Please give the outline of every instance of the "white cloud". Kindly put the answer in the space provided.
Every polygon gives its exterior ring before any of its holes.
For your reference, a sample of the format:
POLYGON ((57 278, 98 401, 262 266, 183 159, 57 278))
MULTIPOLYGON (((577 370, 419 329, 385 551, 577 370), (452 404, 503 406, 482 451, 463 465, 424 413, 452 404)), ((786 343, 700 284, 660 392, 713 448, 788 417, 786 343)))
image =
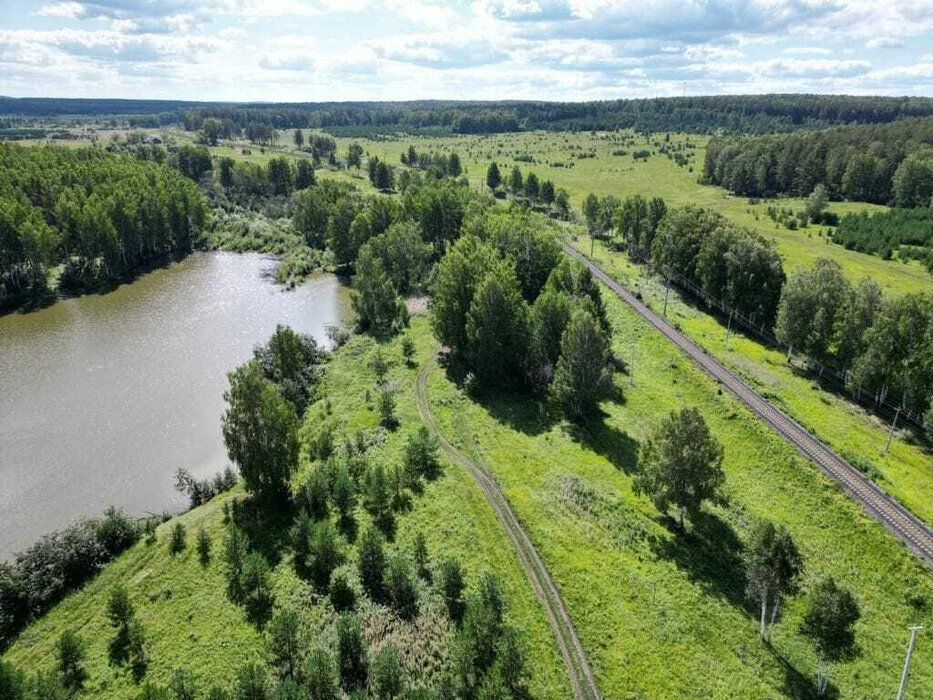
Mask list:
POLYGON ((791 55, 830 55, 834 52, 831 49, 823 47, 803 46, 805 47, 791 47, 783 49, 783 53, 791 55))

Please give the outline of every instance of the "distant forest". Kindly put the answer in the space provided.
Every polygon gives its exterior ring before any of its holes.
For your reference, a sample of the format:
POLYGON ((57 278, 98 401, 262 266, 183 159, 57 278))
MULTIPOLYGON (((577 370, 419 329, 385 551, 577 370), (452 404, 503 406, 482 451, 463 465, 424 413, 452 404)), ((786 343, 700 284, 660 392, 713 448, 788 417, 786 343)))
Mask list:
POLYGON ((496 133, 538 129, 561 130, 609 130, 628 127, 644 132, 673 131, 703 133, 767 134, 854 124, 879 124, 912 117, 933 116, 933 98, 778 94, 767 95, 683 97, 581 102, 498 101, 494 102, 458 101, 271 103, 221 103, 143 100, 28 98, 0 97, 0 117, 8 117, 7 128, 16 126, 11 117, 46 118, 97 118, 117 115, 133 126, 152 127, 181 122, 190 130, 199 130, 206 118, 225 120, 232 128, 245 129, 252 123, 280 129, 297 128, 317 128, 360 135, 389 131, 415 133, 496 133))
POLYGON ((704 175, 707 181, 743 196, 768 197, 779 195, 808 196, 819 183, 825 186, 831 198, 908 207, 928 207, 933 193, 933 119, 907 119, 896 123, 838 128, 779 136, 715 138, 707 145, 704 175))

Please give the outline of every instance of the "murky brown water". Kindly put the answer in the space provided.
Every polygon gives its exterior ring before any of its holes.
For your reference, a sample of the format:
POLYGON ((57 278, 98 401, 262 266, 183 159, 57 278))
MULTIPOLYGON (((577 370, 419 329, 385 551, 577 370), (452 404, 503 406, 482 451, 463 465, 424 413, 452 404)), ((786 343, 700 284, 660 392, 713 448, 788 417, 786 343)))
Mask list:
POLYGON ((276 263, 256 254, 199 253, 165 269, 157 270, 112 292, 63 301, 35 313, 0 316, 0 560, 44 533, 115 504, 135 514, 181 508, 185 501, 173 491, 173 473, 182 466, 199 476, 209 475, 227 463, 219 425, 227 372, 248 358, 255 343, 265 340, 279 322, 323 339, 325 326, 342 322, 349 313, 348 291, 334 276, 322 275, 289 292, 267 278, 276 263))

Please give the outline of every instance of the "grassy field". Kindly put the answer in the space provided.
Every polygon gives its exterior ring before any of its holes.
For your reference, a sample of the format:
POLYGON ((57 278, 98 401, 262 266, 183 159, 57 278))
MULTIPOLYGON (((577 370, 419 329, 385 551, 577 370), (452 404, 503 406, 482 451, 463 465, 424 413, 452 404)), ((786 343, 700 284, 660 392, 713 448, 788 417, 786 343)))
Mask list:
MULTIPOLYGON (((237 668, 249 660, 267 658, 265 636, 246 620, 243 610, 227 601, 221 556, 223 531, 221 503, 243 494, 239 488, 177 518, 188 528, 188 551, 174 558, 168 554, 168 536, 174 520, 159 527, 157 545, 136 544, 84 589, 72 595, 25 631, 4 658, 25 671, 54 668, 57 637, 66 629, 73 629, 89 641, 87 669, 91 676, 83 698, 132 698, 139 692, 128 672, 108 665, 107 644, 112 635, 106 616, 106 598, 114 583, 125 583, 146 631, 151 662, 145 679, 166 684, 175 668, 185 668, 194 673, 202 689, 214 683, 229 684, 237 668), (199 565, 193 542, 199 527, 212 535, 215 557, 205 570, 199 565)), ((415 533, 423 532, 433 562, 450 555, 460 558, 470 583, 486 570, 496 573, 509 600, 508 619, 522 629, 529 649, 530 686, 535 698, 565 699, 570 692, 565 670, 545 615, 489 504, 468 474, 448 466, 443 477, 427 486, 424 494, 414 499, 412 510, 399 516, 394 547, 410 553, 415 533)), ((366 402, 375 380, 367 364, 377 345, 369 338, 357 337, 344 347, 329 365, 326 380, 333 414, 347 435, 378 425, 375 407, 366 402)), ((296 577, 289 558, 283 559, 274 571, 275 604, 298 608, 307 644, 335 648, 333 610, 296 577)), ((404 365, 398 341, 383 348, 393 365, 389 378, 397 388, 398 431, 379 434, 386 439, 374 456, 388 465, 398 462, 406 436, 420 424, 413 391, 418 367, 404 365)), ((389 628, 397 644, 428 645, 434 639, 420 628, 410 628, 369 604, 360 615, 374 629, 389 628)), ((313 436, 319 424, 320 405, 310 407, 304 437, 313 436)), ((432 350, 434 341, 423 333, 417 336, 419 354, 424 359, 432 350)), ((446 650, 429 648, 420 652, 434 659, 446 650)), ((359 508, 360 528, 365 527, 367 514, 359 508)), ((429 607, 422 624, 430 626, 432 615, 429 607)), ((415 662, 420 658, 414 650, 406 656, 415 662)), ((304 456, 303 471, 311 467, 304 456)))
MULTIPOLYGON (((748 336, 733 334, 726 345, 726 328, 721 320, 685 300, 677 291, 671 291, 668 303, 668 316, 692 339, 849 460, 863 468, 878 484, 928 523, 933 523, 933 456, 907 432, 898 432, 887 453, 883 452, 891 426, 850 401, 845 396, 822 389, 802 368, 787 364, 785 352, 765 346, 748 336)), ((624 254, 610 250, 597 241, 593 247, 598 262, 604 269, 631 289, 640 291, 647 304, 659 312, 663 309, 665 292, 659 279, 648 278, 643 267, 632 264, 624 254)), ((580 231, 575 244, 582 250, 590 252, 590 238, 580 231)))
MULTIPOLYGON (((907 602, 916 591, 933 601, 933 576, 812 466, 678 353, 677 349, 616 300, 608 300, 616 354, 629 358, 634 341, 636 362, 633 387, 620 375, 615 378, 626 394, 622 400, 604 402, 603 415, 578 428, 555 419, 536 401, 499 394, 472 401, 439 370, 430 376, 430 400, 447 436, 490 467, 542 555, 565 599, 605 698, 744 698, 811 697, 816 661, 812 647, 800 636, 801 600, 792 600, 769 648, 757 638, 755 615, 745 608, 741 554, 742 542, 756 518, 766 517, 787 524, 808 560, 805 588, 827 573, 853 589, 861 602, 863 616, 857 627, 861 656, 834 670, 832 680, 843 698, 886 698, 896 686, 902 664, 907 624, 930 619, 930 607, 918 608, 907 602), (632 476, 637 470, 637 444, 660 416, 683 405, 698 405, 726 451, 728 506, 709 508, 687 537, 676 536, 648 501, 632 494, 632 476)), ((924 653, 911 678, 911 694, 921 698, 933 692, 933 660, 924 653)), ((428 332, 418 320, 413 328, 419 337, 428 332)))
MULTIPOLYGON (((403 136, 375 139, 337 138, 338 154, 343 158, 350 143, 360 143, 367 157, 372 154, 397 166, 401 153, 412 145, 420 152, 458 152, 471 184, 483 188, 488 164, 495 159, 505 176, 514 164, 568 190, 573 205, 579 208, 587 194, 626 196, 636 194, 661 197, 674 206, 693 204, 713 208, 738 224, 754 229, 776 242, 788 271, 799 265, 811 265, 818 257, 831 257, 838 261, 852 281, 871 276, 891 295, 933 289, 933 277, 918 261, 885 260, 832 244, 820 225, 792 231, 771 221, 765 211, 770 204, 800 210, 804 200, 788 198, 750 203, 747 199, 733 196, 721 188, 699 184, 708 136, 672 134, 668 146, 689 156, 686 166, 680 166, 656 149, 663 135, 637 136, 629 132, 538 132, 439 137, 403 136), (633 160, 632 150, 647 149, 654 153, 646 160, 633 160), (612 155, 619 149, 627 151, 625 155, 612 155)), ((276 155, 298 156, 292 142, 293 131, 280 131, 274 147, 261 147, 246 141, 224 142, 210 150, 215 155, 261 163, 276 155)), ((317 176, 356 183, 363 191, 372 191, 364 171, 320 168, 317 176)), ((833 202, 828 209, 840 215, 851 212, 881 210, 885 208, 865 203, 833 202)), ((175 127, 157 131, 169 142, 191 142, 195 135, 175 127)), ((123 135, 122 131, 101 131, 102 144, 114 134, 123 135)), ((87 145, 90 141, 82 140, 63 144, 87 145)))
MULTIPOLYGON (((429 400, 446 436, 493 472, 557 582, 606 698, 682 697, 686 698, 811 697, 816 660, 812 647, 800 636, 801 602, 793 599, 776 630, 772 648, 757 639, 755 614, 746 609, 740 559, 742 542, 755 518, 768 517, 787 524, 808 560, 805 588, 827 573, 855 591, 864 614, 856 629, 861 655, 832 672, 832 681, 845 699, 889 696, 897 682, 908 623, 932 623, 933 579, 910 555, 786 444, 679 355, 675 348, 615 299, 607 299, 617 355, 629 357, 635 343, 634 385, 622 374, 615 378, 625 397, 602 403, 603 414, 578 428, 552 417, 546 407, 524 396, 504 395, 469 398, 438 369, 429 376, 429 400), (637 466, 637 443, 663 414, 684 405, 699 406, 726 450, 728 505, 709 508, 687 536, 674 534, 648 501, 633 495, 631 481, 637 466)), ((148 633, 151 662, 147 678, 164 683, 174 668, 188 667, 203 684, 226 681, 246 659, 265 655, 264 638, 225 597, 221 563, 217 558, 203 571, 192 549, 173 559, 167 552, 168 523, 160 528, 158 545, 137 544, 84 590, 76 593, 27 630, 4 658, 25 669, 52 667, 56 636, 69 627, 91 640, 89 697, 126 698, 136 692, 128 674, 107 665, 106 645, 110 635, 104 612, 107 591, 118 580, 126 583, 148 633)), ((487 568, 498 573, 510 600, 509 618, 526 631, 535 698, 566 698, 569 694, 564 669, 543 613, 489 506, 468 475, 450 465, 400 519, 395 545, 407 550, 416 531, 424 532, 432 558, 456 553, 472 578, 487 568)), ((368 361, 377 344, 357 337, 340 351, 327 371, 331 414, 348 432, 377 426, 368 361)), ((332 643, 333 614, 293 574, 286 558, 274 575, 277 604, 300 605, 306 637, 313 643, 332 643)), ((393 366, 388 377, 397 390, 400 426, 374 453, 390 465, 398 458, 405 436, 418 422, 413 390, 418 368, 403 364, 397 341, 383 347, 393 366)), ((238 496, 234 492, 182 516, 191 543, 199 526, 210 531, 219 554, 222 500, 238 496)), ((909 689, 914 698, 933 694, 933 663, 921 639, 909 689)), ((411 331, 421 364, 437 346, 425 318, 415 317, 411 331)), ((311 438, 321 425, 320 404, 310 407, 302 437, 311 438)))
MULTIPOLYGON (((420 152, 457 150, 473 186, 483 187, 487 165, 495 159, 504 175, 516 164, 525 172, 534 171, 540 179, 550 179, 570 193, 572 204, 579 207, 589 192, 598 194, 662 196, 671 205, 696 204, 714 209, 739 224, 754 229, 775 240, 789 270, 798 264, 811 265, 818 257, 827 256, 837 259, 851 279, 874 278, 889 293, 898 294, 930 289, 933 278, 918 262, 887 261, 831 244, 818 226, 792 231, 771 222, 765 211, 770 202, 797 210, 804 206, 800 199, 783 199, 751 205, 746 198, 733 197, 723 189, 697 183, 705 155, 706 137, 691 135, 671 135, 671 146, 689 142, 694 148, 682 152, 693 154, 688 165, 683 167, 657 152, 645 161, 632 159, 631 150, 645 148, 656 152, 654 143, 646 143, 644 137, 633 137, 635 144, 622 146, 607 133, 524 132, 478 136, 414 137, 380 141, 338 138, 338 152, 342 154, 351 142, 359 142, 367 152, 395 164, 400 162, 400 154, 411 144, 420 152), (526 156, 534 158, 533 164, 515 159, 526 156), (621 148, 629 152, 615 157, 612 152, 621 148), (593 157, 578 157, 582 154, 593 154, 593 157)), ((828 209, 840 215, 855 211, 884 209, 874 204, 836 202, 828 209)), ((290 133, 284 132, 280 135, 282 146, 286 148, 290 133)), ((651 136, 651 142, 660 140, 660 136, 651 136)))

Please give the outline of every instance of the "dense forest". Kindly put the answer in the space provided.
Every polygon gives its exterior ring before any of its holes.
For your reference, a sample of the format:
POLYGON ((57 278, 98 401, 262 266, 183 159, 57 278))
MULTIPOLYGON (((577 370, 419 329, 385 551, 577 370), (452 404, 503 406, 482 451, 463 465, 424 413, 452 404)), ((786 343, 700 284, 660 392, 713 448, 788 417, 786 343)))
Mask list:
POLYGON ((190 251, 208 220, 207 204, 195 183, 167 165, 106 153, 99 149, 72 149, 52 147, 25 148, 12 145, 0 145, 0 304, 20 299, 25 295, 42 295, 50 268, 63 265, 62 283, 81 287, 120 277, 140 264, 168 254, 190 251))
POLYGON ((808 196, 819 183, 825 186, 831 198, 895 205, 905 207, 929 206, 933 192, 933 119, 917 118, 888 124, 855 126, 777 136, 766 136, 751 138, 715 138, 707 146, 704 177, 709 183, 721 186, 739 195, 754 197, 779 195, 808 196))
POLYGON ((0 98, 0 115, 49 118, 54 117, 91 118, 121 116, 133 126, 150 127, 182 122, 190 130, 201 129, 204 119, 215 118, 226 122, 243 131, 252 123, 279 128, 320 128, 330 130, 348 130, 356 134, 385 132, 432 133, 492 133, 539 129, 562 130, 610 130, 629 127, 641 131, 726 132, 760 134, 818 128, 846 124, 877 124, 913 117, 933 115, 933 99, 914 97, 871 97, 785 94, 766 95, 682 97, 580 102, 533 102, 508 101, 486 102, 452 101, 278 103, 244 104, 141 100, 91 100, 43 98, 0 98))

